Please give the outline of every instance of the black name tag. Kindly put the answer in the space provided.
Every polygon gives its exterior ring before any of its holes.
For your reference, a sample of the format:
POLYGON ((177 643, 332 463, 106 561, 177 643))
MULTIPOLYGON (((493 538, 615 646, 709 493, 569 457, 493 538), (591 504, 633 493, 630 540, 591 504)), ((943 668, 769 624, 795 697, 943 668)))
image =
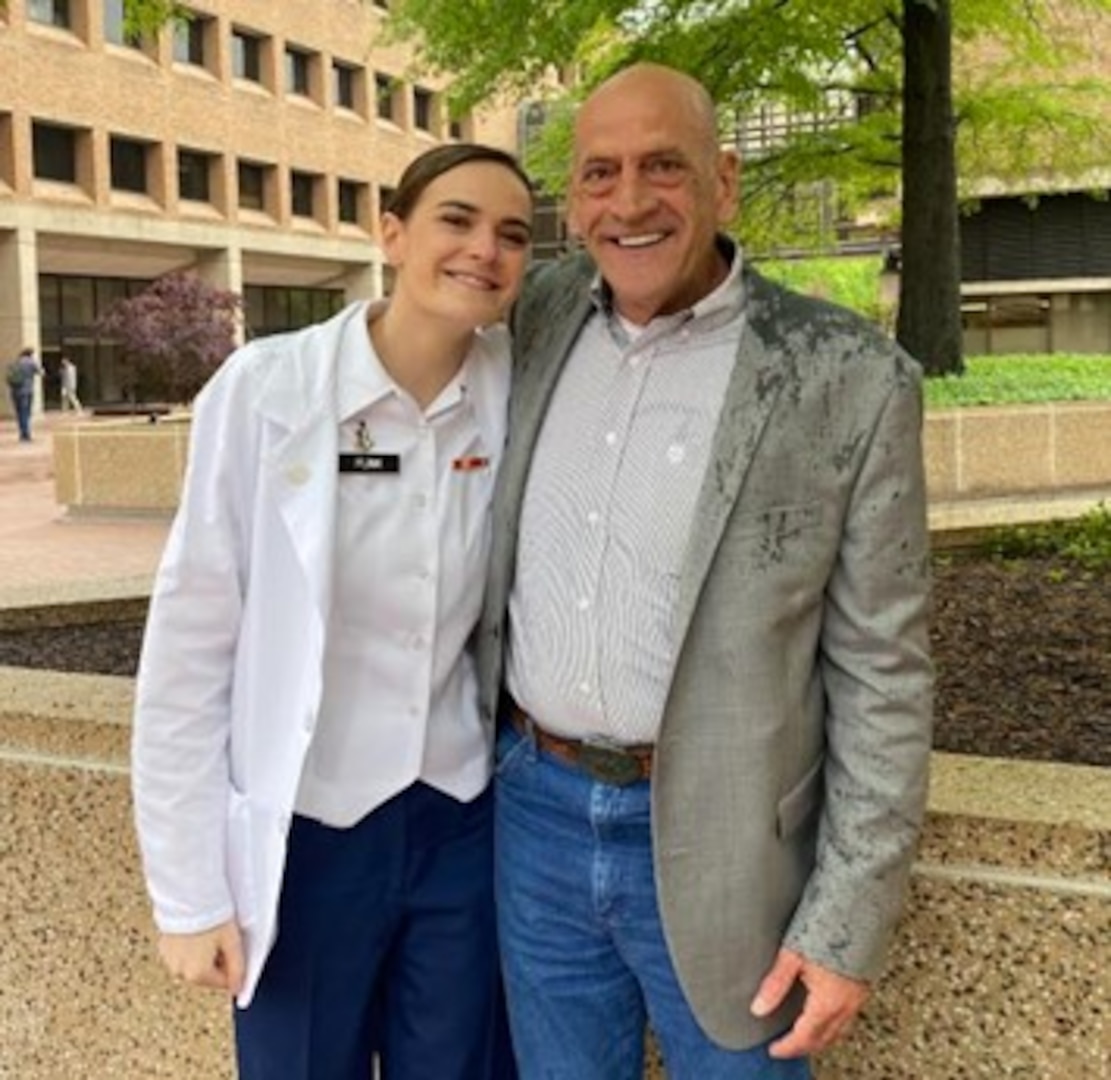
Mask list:
POLYGON ((395 474, 400 473, 400 456, 396 454, 364 453, 340 453, 339 458, 339 473, 381 474, 386 473, 395 474))

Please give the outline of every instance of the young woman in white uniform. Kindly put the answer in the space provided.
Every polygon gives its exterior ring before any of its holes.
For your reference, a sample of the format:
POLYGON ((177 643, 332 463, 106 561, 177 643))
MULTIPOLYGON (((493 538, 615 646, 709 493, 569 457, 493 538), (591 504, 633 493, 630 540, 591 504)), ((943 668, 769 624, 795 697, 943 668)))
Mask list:
POLYGON ((408 167, 382 220, 382 245, 397 278, 389 301, 353 304, 323 324, 253 342, 230 356, 196 401, 185 491, 156 580, 139 673, 132 754, 137 825, 163 960, 175 977, 236 995, 237 1065, 247 1080, 367 1080, 375 1054, 388 1080, 487 1080, 507 1068, 497 1052, 497 961, 491 881, 490 738, 478 714, 468 636, 479 614, 489 545, 489 505, 504 438, 510 359, 501 318, 518 292, 529 253, 531 201, 528 179, 512 157, 489 147, 459 143, 430 150, 408 167))

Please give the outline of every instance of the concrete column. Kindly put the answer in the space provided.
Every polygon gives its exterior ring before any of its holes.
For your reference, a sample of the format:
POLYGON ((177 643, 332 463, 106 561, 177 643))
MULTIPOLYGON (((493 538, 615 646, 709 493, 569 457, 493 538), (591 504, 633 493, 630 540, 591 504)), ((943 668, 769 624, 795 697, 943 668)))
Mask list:
POLYGON ((370 263, 349 267, 339 279, 343 289, 345 302, 350 302, 360 299, 379 299, 383 294, 383 281, 381 255, 374 255, 370 263))
MULTIPOLYGON (((242 297, 244 289, 243 284, 243 274, 242 251, 237 245, 224 248, 201 251, 193 268, 201 279, 215 287, 233 292, 242 297)), ((242 344, 245 338, 242 314, 236 327, 236 344, 242 344)))
MULTIPOLYGON (((7 361, 14 358, 23 346, 31 345, 41 359, 37 269, 37 251, 35 234, 28 226, 0 232, 0 280, 4 283, 0 293, 0 366, 6 366, 7 361)), ((0 415, 12 416, 10 397, 6 389, 0 397, 0 415)), ((42 380, 36 380, 35 413, 42 412, 42 380)))

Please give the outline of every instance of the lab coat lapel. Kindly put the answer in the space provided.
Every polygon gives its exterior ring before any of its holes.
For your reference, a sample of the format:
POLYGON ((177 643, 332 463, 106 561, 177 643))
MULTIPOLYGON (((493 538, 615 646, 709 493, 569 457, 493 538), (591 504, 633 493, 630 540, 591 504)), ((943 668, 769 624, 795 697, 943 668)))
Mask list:
POLYGON ((335 511, 338 477, 337 365, 343 336, 353 319, 365 318, 366 303, 351 306, 329 321, 296 337, 293 358, 265 385, 260 410, 278 429, 266 466, 278 513, 286 528, 318 613, 325 622, 330 609, 335 537, 335 511))

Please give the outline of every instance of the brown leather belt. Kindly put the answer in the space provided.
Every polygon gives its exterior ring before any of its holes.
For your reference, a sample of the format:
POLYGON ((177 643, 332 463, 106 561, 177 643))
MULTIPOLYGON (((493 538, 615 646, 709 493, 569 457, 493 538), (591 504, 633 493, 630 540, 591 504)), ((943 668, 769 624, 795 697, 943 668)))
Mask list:
POLYGON ((625 786, 651 777, 654 748, 650 743, 626 746, 602 741, 569 739, 548 732, 539 727, 531 717, 515 703, 510 703, 507 711, 513 727, 522 735, 533 739, 538 748, 558 758, 599 781, 618 786, 625 786))

